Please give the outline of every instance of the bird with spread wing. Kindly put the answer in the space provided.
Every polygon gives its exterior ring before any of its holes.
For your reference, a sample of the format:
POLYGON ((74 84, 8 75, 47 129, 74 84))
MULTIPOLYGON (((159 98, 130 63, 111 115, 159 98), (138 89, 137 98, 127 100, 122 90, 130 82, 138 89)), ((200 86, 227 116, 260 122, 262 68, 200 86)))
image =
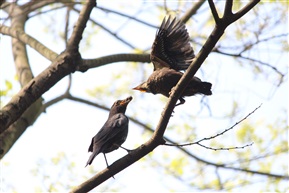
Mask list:
MULTIPOLYGON (((139 85, 133 89, 148 93, 159 94, 169 97, 171 90, 179 81, 183 74, 180 70, 186 70, 192 62, 195 56, 192 48, 189 41, 190 39, 185 25, 182 21, 177 19, 176 17, 172 19, 170 15, 168 18, 164 18, 155 38, 150 56, 152 62, 154 66, 154 71, 147 80, 139 85)), ((193 76, 179 99, 180 103, 176 105, 185 104, 184 96, 191 96, 197 94, 211 95, 212 94, 211 90, 212 84, 208 82, 202 82, 200 78, 193 76)))

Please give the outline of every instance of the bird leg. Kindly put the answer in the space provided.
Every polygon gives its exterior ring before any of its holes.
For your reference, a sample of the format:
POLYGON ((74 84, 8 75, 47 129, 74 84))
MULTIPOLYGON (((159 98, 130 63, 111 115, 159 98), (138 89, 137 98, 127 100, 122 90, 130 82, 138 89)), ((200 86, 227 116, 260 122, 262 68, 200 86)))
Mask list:
POLYGON ((109 167, 105 153, 103 153, 106 163, 107 167, 109 167))
POLYGON ((133 150, 130 150, 121 146, 118 146, 121 148, 125 150, 129 153, 133 150))
MULTIPOLYGON (((108 169, 109 166, 108 165, 107 159, 105 153, 103 153, 106 163, 108 169)), ((114 179, 115 179, 113 175, 112 177, 114 179)))
POLYGON ((117 144, 113 144, 116 146, 125 150, 129 153, 133 150, 130 150, 121 146, 117 144))

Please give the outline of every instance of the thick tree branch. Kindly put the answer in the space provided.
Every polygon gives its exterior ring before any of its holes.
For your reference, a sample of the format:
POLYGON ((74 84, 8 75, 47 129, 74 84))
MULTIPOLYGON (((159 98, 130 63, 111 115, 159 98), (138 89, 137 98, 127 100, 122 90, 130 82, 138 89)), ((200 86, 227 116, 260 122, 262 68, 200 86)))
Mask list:
POLYGON ((59 55, 45 46, 40 42, 24 32, 23 30, 13 28, 3 25, 0 24, 0 31, 2 34, 10 36, 19 40, 23 43, 24 43, 28 45, 32 48, 34 49, 43 56, 49 60, 52 61, 59 55))
POLYGON ((39 98, 36 102, 31 105, 16 122, 9 126, 9 128, 2 133, 1 132, 0 139, 0 159, 2 159, 8 152, 21 135, 25 132, 28 127, 33 124, 42 112, 42 98, 39 98))
POLYGON ((87 4, 83 6, 83 10, 80 15, 75 27, 72 33, 72 35, 68 42, 68 48, 46 69, 36 77, 30 81, 27 85, 20 90, 18 94, 14 96, 6 106, 4 106, 0 113, 0 133, 4 132, 7 128, 21 116, 25 110, 39 98, 44 93, 48 90, 64 77, 76 70, 76 67, 81 61, 80 55, 78 51, 78 44, 81 39, 81 34, 85 27, 87 21, 92 10, 96 4, 94 0, 90 0, 87 4))
POLYGON ((233 0, 227 0, 225 5, 224 14, 225 17, 231 17, 233 15, 232 10, 233 4, 233 0))
POLYGON ((79 17, 76 24, 75 25, 73 32, 69 40, 68 41, 68 50, 73 50, 73 52, 79 52, 78 47, 80 42, 82 38, 82 35, 86 26, 86 24, 89 19, 89 17, 93 8, 96 6, 96 1, 94 0, 89 0, 86 5, 82 8, 80 12, 79 17))
MULTIPOLYGON (((118 62, 141 62, 146 63, 150 62, 150 55, 148 54, 133 54, 127 53, 129 54, 117 54, 106 56, 101 57, 94 59, 85 59, 81 62, 77 68, 78 71, 84 72, 91 68, 93 68, 101 66, 107 64, 118 62)), ((16 38, 22 42, 28 45, 34 49, 47 59, 51 61, 52 61, 59 55, 45 46, 40 42, 27 34, 24 31, 13 29, 4 25, 0 25, 0 32, 5 35, 8 35, 14 38, 16 38)))
MULTIPOLYGON (((40 115, 42 102, 42 98, 39 98, 34 104, 30 106, 20 118, 3 133, 1 133, 0 138, 0 158, 2 158, 10 149, 17 139, 21 136, 28 126, 34 123, 34 122, 38 117, 40 115)), ((12 48, 15 65, 17 73, 21 87, 23 87, 29 83, 33 77, 28 58, 27 53, 26 45, 22 42, 15 38, 12 38, 12 48)), ((12 29, 15 29, 15 31, 24 31, 25 24, 27 19, 27 14, 22 12, 24 11, 17 5, 15 3, 14 5, 10 4, 10 9, 7 8, 7 10, 10 10, 9 14, 11 17, 11 23, 12 29), (18 17, 19 14, 22 17, 18 17)), ((1 25, 0 28, 1 30, 1 25)))
POLYGON ((148 54, 113 54, 115 55, 110 55, 101 57, 94 59, 87 59, 83 60, 82 64, 77 67, 77 70, 83 72, 84 72, 91 68, 100 67, 100 66, 112 63, 119 62, 141 62, 146 63, 150 62, 150 55, 148 54))

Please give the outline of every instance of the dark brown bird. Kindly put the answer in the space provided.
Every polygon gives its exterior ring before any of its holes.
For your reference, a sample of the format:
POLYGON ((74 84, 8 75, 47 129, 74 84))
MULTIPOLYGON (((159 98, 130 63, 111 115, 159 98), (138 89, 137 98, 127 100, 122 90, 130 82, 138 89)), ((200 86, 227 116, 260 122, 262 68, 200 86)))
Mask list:
MULTIPOLYGON (((189 42, 190 39, 184 23, 176 18, 172 19, 170 15, 167 20, 164 18, 155 38, 150 56, 152 62, 154 66, 154 71, 150 76, 147 81, 132 89, 155 94, 159 93, 167 97, 169 97, 171 90, 177 83, 179 81, 183 74, 180 70, 186 70, 189 66, 195 56, 192 48, 189 42)), ((202 82, 198 77, 193 77, 179 99, 180 103, 176 105, 184 104, 185 102, 183 97, 198 94, 210 95, 212 94, 211 90, 212 84, 208 82, 202 82)))
POLYGON ((112 106, 109 115, 108 119, 100 130, 92 139, 91 143, 89 147, 88 152, 93 152, 90 156, 87 162, 86 166, 91 164, 93 160, 98 154, 102 152, 105 158, 106 163, 108 168, 107 158, 106 160, 105 152, 106 153, 108 153, 117 149, 124 143, 127 137, 129 120, 125 115, 125 113, 128 103, 132 100, 131 96, 123 100, 117 100, 112 106))

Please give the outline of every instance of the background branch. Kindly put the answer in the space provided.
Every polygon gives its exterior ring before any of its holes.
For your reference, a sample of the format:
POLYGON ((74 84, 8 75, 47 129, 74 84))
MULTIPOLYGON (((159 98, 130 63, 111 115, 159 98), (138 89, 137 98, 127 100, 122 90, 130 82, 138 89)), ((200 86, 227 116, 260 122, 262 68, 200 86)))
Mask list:
POLYGON ((24 44, 26 44, 30 46, 30 47, 34 49, 43 56, 49 60, 52 61, 58 56, 58 54, 48 48, 40 42, 27 34, 22 30, 9 27, 0 24, 0 33, 10 36, 19 40, 24 44))
POLYGON ((91 0, 82 8, 87 12, 80 14, 79 19, 72 33, 72 35, 68 42, 69 48, 68 52, 66 51, 59 56, 49 67, 32 80, 20 90, 18 94, 13 97, 7 105, 3 107, 0 113, 0 133, 4 132, 6 129, 22 115, 24 111, 44 93, 53 86, 60 80, 67 75, 75 71, 76 67, 80 61, 80 56, 78 50, 78 44, 82 36, 81 34, 83 31, 90 14, 95 5, 95 1, 91 0))

